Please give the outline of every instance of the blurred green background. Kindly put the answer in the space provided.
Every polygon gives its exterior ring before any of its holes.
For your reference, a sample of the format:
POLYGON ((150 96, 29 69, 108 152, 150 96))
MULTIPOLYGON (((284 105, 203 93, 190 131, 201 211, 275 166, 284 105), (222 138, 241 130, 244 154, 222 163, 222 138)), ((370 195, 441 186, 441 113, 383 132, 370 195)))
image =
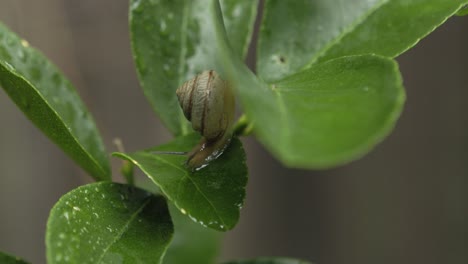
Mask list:
MULTIPOLYGON (((226 234, 220 260, 261 256, 290 256, 331 264, 416 264, 466 264, 468 260, 468 17, 454 17, 411 50, 399 58, 407 94, 406 106, 394 132, 372 152, 360 160, 336 169, 325 171, 286 170, 252 138, 243 139, 247 151, 250 175, 246 204, 237 227, 226 234)), ((131 56, 127 20, 128 0, 82 0, 78 1, 46 0, 0 0, 0 20, 46 54, 73 82, 95 118, 109 152, 116 150, 111 141, 116 137, 122 138, 127 150, 132 151, 163 143, 171 138, 151 109, 139 87, 131 56)), ((90 178, 30 123, 0 89, 0 250, 23 257, 34 263, 45 263, 44 231, 49 211, 60 196, 79 185, 89 182, 90 178)), ((118 175, 119 160, 113 158, 113 172, 118 175)))

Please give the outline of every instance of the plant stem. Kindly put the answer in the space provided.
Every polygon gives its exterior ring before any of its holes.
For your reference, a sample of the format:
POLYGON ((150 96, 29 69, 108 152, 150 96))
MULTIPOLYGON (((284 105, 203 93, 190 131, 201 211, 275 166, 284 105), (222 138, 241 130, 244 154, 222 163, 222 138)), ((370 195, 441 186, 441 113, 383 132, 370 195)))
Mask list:
POLYGON ((234 126, 234 135, 239 136, 246 136, 250 135, 253 131, 253 123, 249 121, 246 115, 244 113, 238 120, 236 124, 234 126))
MULTIPOLYGON (((129 185, 134 185, 134 169, 133 171, 134 166, 133 163, 132 163, 127 160, 123 160, 122 163, 122 165, 120 169, 121 174, 123 175, 126 181, 129 185)), ((118 151, 123 153, 125 152, 124 147, 122 142, 119 138, 115 138, 113 141, 113 142, 116 146, 118 150, 118 151)))

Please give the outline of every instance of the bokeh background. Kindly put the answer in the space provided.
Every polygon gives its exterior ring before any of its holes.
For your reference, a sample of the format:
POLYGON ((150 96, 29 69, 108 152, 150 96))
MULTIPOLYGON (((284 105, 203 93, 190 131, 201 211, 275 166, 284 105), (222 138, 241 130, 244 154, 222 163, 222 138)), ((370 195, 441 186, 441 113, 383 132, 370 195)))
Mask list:
MULTIPOLYGON (((325 171, 309 171, 284 168, 252 138, 243 139, 247 151, 250 175, 246 203, 237 227, 226 234, 220 260, 261 256, 291 256, 329 264, 407 264, 464 264, 468 261, 468 17, 454 17, 408 52, 398 58, 407 92, 407 104, 394 132, 368 155, 348 165, 325 171)), ((154 114, 140 90, 131 56, 127 20, 128 0, 82 0, 78 1, 48 0, 0 0, 0 20, 46 54, 72 81, 95 118, 109 152, 115 150, 112 140, 116 137, 122 138, 127 150, 136 150, 168 141, 171 137, 154 114)), ((80 185, 90 182, 90 178, 30 123, 0 88, 0 250, 23 257, 34 263, 45 263, 44 231, 49 210, 62 195, 80 185)), ((115 176, 120 161, 112 158, 115 176)))

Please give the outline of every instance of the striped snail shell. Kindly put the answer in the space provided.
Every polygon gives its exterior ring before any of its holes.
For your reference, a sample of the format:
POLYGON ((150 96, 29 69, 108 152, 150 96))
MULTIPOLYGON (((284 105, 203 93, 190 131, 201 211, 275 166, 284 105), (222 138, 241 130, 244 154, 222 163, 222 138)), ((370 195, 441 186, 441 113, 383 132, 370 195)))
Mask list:
POLYGON ((185 116, 191 123, 194 130, 198 132, 203 136, 201 141, 193 150, 188 153, 187 165, 193 169, 197 169, 202 168, 222 154, 225 149, 228 145, 231 139, 235 112, 235 98, 228 83, 222 79, 215 71, 209 70, 201 73, 178 88, 176 92, 181 107, 185 116))

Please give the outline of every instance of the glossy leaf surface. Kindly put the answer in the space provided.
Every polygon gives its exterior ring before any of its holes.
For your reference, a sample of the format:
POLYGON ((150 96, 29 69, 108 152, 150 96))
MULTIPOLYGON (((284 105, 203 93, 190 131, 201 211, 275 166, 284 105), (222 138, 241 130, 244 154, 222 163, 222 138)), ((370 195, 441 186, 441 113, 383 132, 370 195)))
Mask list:
POLYGON ((364 54, 371 53, 391 57, 395 57, 412 47, 421 39, 433 31, 459 10, 462 5, 467 3, 467 0, 391 0, 386 4, 377 9, 358 26, 343 37, 336 45, 332 45, 330 49, 325 52, 324 57, 320 58, 321 61, 347 55, 364 54))
POLYGON ((160 263, 173 234, 173 227, 167 206, 165 198, 161 196, 156 196, 140 189, 127 185, 104 182, 83 186, 71 191, 62 197, 53 208, 50 214, 47 226, 46 242, 48 263, 160 263))
POLYGON ((245 154, 241 142, 237 139, 233 139, 231 143, 221 156, 202 169, 192 171, 185 166, 186 156, 155 154, 151 151, 188 151, 199 141, 199 136, 195 134, 180 137, 165 145, 143 151, 128 154, 120 153, 114 153, 114 155, 131 161, 143 171, 179 209, 182 213, 187 215, 193 220, 204 226, 223 231, 232 229, 238 221, 239 213, 244 201, 247 178, 247 170, 245 162, 245 154))
POLYGON ((181 213, 176 207, 170 205, 170 210, 175 229, 174 237, 164 257, 164 264, 196 263, 202 263, 206 264, 215 263, 216 258, 220 251, 222 234, 212 229, 206 228, 194 222, 181 213))
POLYGON ((284 258, 277 258, 273 257, 271 258, 261 258, 249 260, 243 260, 233 261, 225 263, 223 264, 312 264, 312 263, 305 261, 296 259, 284 258))
POLYGON ((106 152, 98 131, 91 116, 72 85, 54 65, 50 62, 39 52, 29 46, 28 42, 20 38, 0 23, 0 85, 15 103, 36 126, 97 180, 110 180, 110 170, 106 152))
POLYGON ((366 18, 371 12, 388 0, 333 0, 296 1, 266 0, 264 8, 264 13, 261 25, 257 50, 258 57, 257 68, 258 76, 268 82, 276 81, 299 71, 331 45, 339 40, 345 33, 350 31, 366 18))
POLYGON ((251 115, 255 125, 254 129, 261 141, 287 165, 295 167, 324 168, 347 162, 363 155, 391 131, 401 111, 404 100, 404 92, 397 65, 393 60, 372 56, 357 56, 355 57, 346 57, 315 65, 308 69, 270 86, 270 91, 263 93, 259 90, 250 93, 244 102, 249 105, 251 115))
MULTIPOLYGON (((132 0, 130 7, 130 25, 133 54, 141 85, 147 98, 162 120, 172 133, 176 135, 184 135, 192 131, 189 123, 185 118, 179 106, 175 92, 178 87, 185 82, 204 70, 215 69, 213 54, 213 49, 216 49, 216 36, 212 30, 211 19, 210 20, 212 0, 205 0, 187 1, 183 0, 171 1, 139 0, 132 0)), ((245 0, 240 1, 224 0, 223 5, 229 34, 232 44, 238 55, 245 55, 250 38, 257 6, 257 1, 245 0)))
POLYGON ((17 257, 12 256, 2 252, 0 252, 0 263, 3 264, 27 264, 29 263, 17 257))
POLYGON ((233 53, 228 44, 218 6, 214 0, 209 8, 211 22, 217 45, 213 49, 213 56, 219 71, 223 73, 236 91, 248 120, 252 122, 255 135, 269 150, 285 164, 292 167, 311 168, 324 168, 338 165, 355 159, 363 155, 379 142, 391 131, 401 111, 404 99, 404 93, 398 67, 393 60, 370 55, 342 58, 318 65, 282 81, 268 85, 254 75, 233 53))
POLYGON ((458 16, 463 16, 468 15, 468 4, 467 4, 461 8, 460 9, 457 13, 458 16))

